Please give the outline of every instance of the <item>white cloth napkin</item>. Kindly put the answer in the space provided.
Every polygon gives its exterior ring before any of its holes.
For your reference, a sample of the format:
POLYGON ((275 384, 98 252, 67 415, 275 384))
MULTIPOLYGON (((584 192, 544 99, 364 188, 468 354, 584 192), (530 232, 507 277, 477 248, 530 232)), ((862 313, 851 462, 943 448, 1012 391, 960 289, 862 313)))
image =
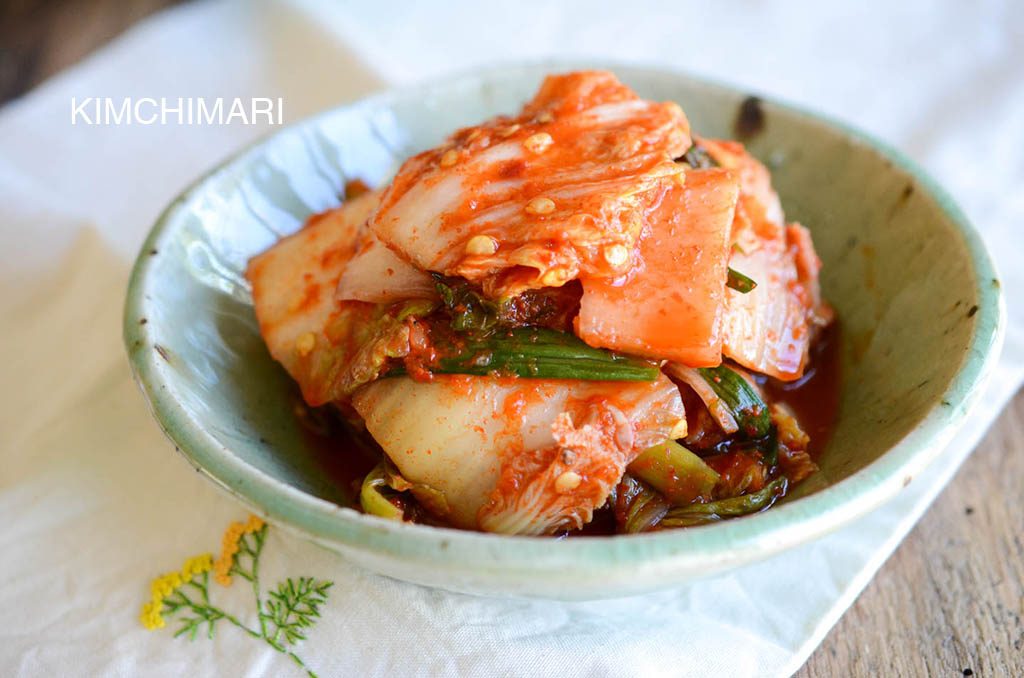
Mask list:
MULTIPOLYGON (((70 97, 284 97, 287 122, 378 88, 497 60, 566 56, 666 63, 818 108, 882 136, 924 164, 958 199, 987 238, 1009 292, 1010 327, 1000 369, 961 437, 893 502, 835 534, 762 563, 684 588, 616 601, 572 604, 482 599, 430 590, 362 573, 315 546, 271 528, 263 562, 264 581, 306 574, 335 582, 319 621, 296 651, 321 675, 682 675, 779 676, 800 666, 956 471, 1024 376, 1024 307, 1013 293, 1024 284, 1024 252, 1015 229, 1024 221, 1024 77, 1024 4, 1004 4, 860 3, 811 10, 806 3, 594 2, 550 3, 317 3, 280 1, 196 3, 161 14, 0 112, 0 511, 0 668, 3 675, 300 675, 290 658, 222 623, 213 640, 173 639, 171 629, 144 632, 137 618, 152 576, 177 568, 186 556, 219 549, 221 530, 245 511, 184 464, 160 433, 130 379, 120 340, 120 316, 129 263, 158 212, 191 178, 268 129, 264 127, 71 126, 70 97)), ((254 617, 238 584, 218 592, 249 622, 254 617)))

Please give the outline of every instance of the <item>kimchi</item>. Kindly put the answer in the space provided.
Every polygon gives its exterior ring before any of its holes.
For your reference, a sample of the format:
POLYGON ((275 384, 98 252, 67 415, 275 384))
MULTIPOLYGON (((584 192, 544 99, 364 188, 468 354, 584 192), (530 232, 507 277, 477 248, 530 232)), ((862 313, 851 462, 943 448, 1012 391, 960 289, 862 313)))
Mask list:
POLYGON ((585 71, 549 76, 522 110, 455 131, 442 144, 406 160, 390 183, 347 200, 252 259, 247 270, 259 326, 271 354, 297 382, 306 406, 334 411, 377 463, 363 478, 353 507, 385 518, 510 534, 631 533, 698 525, 764 510, 816 470, 813 454, 828 431, 820 416, 808 420, 800 390, 833 388, 828 346, 833 313, 822 297, 818 279, 821 266, 807 228, 786 221, 768 169, 736 142, 696 137, 678 103, 645 101, 607 71, 585 71))

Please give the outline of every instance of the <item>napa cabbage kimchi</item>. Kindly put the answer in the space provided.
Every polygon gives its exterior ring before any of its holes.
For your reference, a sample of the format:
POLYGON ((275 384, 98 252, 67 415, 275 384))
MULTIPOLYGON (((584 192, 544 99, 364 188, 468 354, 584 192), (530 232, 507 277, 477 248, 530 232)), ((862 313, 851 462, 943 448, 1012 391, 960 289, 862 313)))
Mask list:
POLYGON ((376 460, 354 491, 354 508, 385 518, 507 534, 633 533, 698 525, 764 510, 816 470, 812 438, 828 434, 822 403, 834 399, 827 357, 832 313, 818 286, 820 263, 807 228, 786 220, 767 168, 736 142, 696 136, 678 103, 645 101, 608 71, 585 71, 548 76, 521 111, 457 130, 440 145, 407 159, 387 186, 355 191, 337 208, 311 217, 303 228, 252 259, 247 270, 260 329, 271 354, 294 379, 308 408, 328 407, 376 460))

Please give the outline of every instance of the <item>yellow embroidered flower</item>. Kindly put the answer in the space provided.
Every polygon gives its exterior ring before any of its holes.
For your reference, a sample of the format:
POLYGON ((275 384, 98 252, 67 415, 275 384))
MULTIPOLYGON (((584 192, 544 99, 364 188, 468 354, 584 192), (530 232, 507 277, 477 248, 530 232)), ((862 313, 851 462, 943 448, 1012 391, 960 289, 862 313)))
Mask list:
POLYGON ((143 626, 148 630, 153 630, 165 627, 165 621, 161 615, 162 607, 162 602, 154 602, 152 601, 143 605, 142 612, 140 616, 140 620, 143 626))
POLYGON ((213 564, 212 554, 206 553, 186 560, 181 571, 168 573, 154 579, 151 583, 151 600, 143 606, 140 618, 141 622, 146 629, 151 630, 163 627, 165 623, 161 615, 164 599, 172 595, 177 589, 197 576, 209 571, 213 564))
POLYGON ((316 675, 296 653, 291 646, 305 638, 305 629, 314 625, 320 614, 320 607, 327 602, 328 590, 334 583, 308 577, 288 578, 278 584, 277 590, 264 597, 259 578, 259 564, 267 528, 259 517, 250 515, 246 521, 231 523, 223 537, 223 550, 216 560, 208 553, 189 558, 184 562, 180 571, 161 575, 150 583, 151 599, 142 605, 139 617, 141 624, 148 630, 164 628, 168 623, 179 622, 181 626, 174 635, 194 639, 202 634, 214 639, 216 622, 223 620, 277 651, 287 655, 310 676, 316 675), (216 579, 230 585, 232 574, 236 573, 252 581, 260 623, 256 628, 242 621, 210 600, 209 582, 212 570, 216 579), (282 625, 267 624, 269 612, 286 611, 287 618, 282 625))
POLYGON ((153 580, 151 584, 151 594, 154 601, 160 600, 172 594, 174 590, 181 586, 184 582, 180 573, 176 572, 172 572, 161 576, 153 580))
POLYGON ((181 573, 183 579, 190 580, 195 576, 210 571, 213 566, 213 561, 212 554, 207 553, 186 560, 181 573))
POLYGON ((223 535, 221 555, 214 564, 214 580, 226 587, 231 585, 232 581, 230 572, 235 561, 235 557, 239 549, 239 541, 243 535, 259 531, 264 525, 264 521, 254 515, 250 515, 246 523, 232 522, 223 535))

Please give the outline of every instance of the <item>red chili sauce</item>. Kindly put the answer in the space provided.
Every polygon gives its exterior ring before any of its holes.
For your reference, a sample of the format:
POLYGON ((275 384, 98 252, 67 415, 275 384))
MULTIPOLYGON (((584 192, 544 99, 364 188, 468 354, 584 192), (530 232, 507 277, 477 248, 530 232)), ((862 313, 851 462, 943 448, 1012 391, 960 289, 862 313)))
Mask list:
MULTIPOLYGON (((769 400, 786 404, 792 409, 805 432, 810 436, 809 454, 816 461, 826 446, 837 418, 840 395, 840 334, 837 322, 833 322, 821 335, 812 348, 808 366, 803 377, 793 382, 782 382, 769 378, 759 379, 769 400)), ((338 414, 328 408, 311 409, 296 407, 296 415, 302 425, 308 446, 325 476, 347 491, 353 502, 351 507, 358 508, 359 487, 362 479, 378 461, 376 445, 365 432, 359 432, 343 422, 338 414)), ((580 530, 571 532, 567 536, 598 536, 615 534, 615 522, 612 510, 604 508, 595 511, 593 520, 580 530)))

